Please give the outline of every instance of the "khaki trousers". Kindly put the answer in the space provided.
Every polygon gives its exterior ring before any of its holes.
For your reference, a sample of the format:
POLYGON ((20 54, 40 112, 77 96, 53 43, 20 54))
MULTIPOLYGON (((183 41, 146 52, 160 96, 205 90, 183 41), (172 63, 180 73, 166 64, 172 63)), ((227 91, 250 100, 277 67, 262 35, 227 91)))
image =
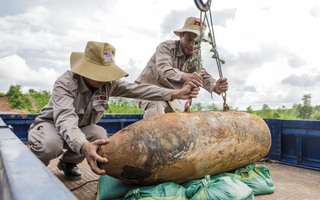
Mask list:
MULTIPOLYGON (((50 164, 50 160, 54 159, 62 155, 61 159, 63 162, 77 164, 81 163, 85 158, 84 154, 79 154, 71 150, 63 139, 57 131, 53 123, 47 122, 43 122, 36 125, 36 126, 29 130, 28 135, 28 140, 30 145, 30 149, 46 166, 50 164), (68 149, 65 152, 64 149, 68 149)), ((90 142, 99 139, 103 139, 107 138, 107 133, 104 128, 97 125, 89 125, 82 128, 81 127, 81 131, 86 135, 86 139, 90 142)))
POLYGON ((155 115, 168 113, 177 112, 183 112, 184 110, 183 106, 180 104, 178 100, 168 101, 156 101, 140 100, 139 102, 139 106, 142 110, 144 115, 143 114, 143 118, 147 118, 155 115))

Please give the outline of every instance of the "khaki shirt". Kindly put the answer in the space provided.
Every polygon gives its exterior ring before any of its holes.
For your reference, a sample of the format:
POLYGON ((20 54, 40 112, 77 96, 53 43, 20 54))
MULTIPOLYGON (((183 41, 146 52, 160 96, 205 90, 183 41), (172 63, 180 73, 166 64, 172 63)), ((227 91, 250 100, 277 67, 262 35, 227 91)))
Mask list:
POLYGON ((90 90, 86 85, 82 77, 68 70, 55 81, 51 98, 46 106, 41 111, 30 128, 32 128, 39 123, 44 122, 54 123, 56 127, 57 131, 73 151, 80 153, 81 146, 87 141, 85 135, 81 132, 80 128, 90 124, 96 124, 100 120, 108 106, 108 101, 110 96, 118 97, 139 98, 149 100, 171 100, 171 90, 145 84, 139 85, 121 80, 112 81, 107 83, 93 93, 90 90))
MULTIPOLYGON (((180 41, 168 40, 161 43, 156 49, 156 51, 150 59, 146 66, 135 82, 140 84, 141 83, 147 83, 156 85, 167 88, 172 88, 181 89, 184 83, 180 81, 184 73, 193 73, 192 69, 188 69, 188 62, 190 62, 191 57, 189 58, 186 57, 183 52, 180 45, 180 41)), ((203 79, 203 88, 212 94, 213 93, 216 81, 201 65, 200 71, 205 72, 203 79)))

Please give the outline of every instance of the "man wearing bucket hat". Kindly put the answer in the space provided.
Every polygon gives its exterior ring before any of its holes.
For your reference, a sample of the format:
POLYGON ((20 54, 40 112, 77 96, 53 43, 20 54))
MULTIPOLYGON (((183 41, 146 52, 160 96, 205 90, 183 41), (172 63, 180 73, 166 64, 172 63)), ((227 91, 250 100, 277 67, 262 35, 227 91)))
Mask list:
POLYGON ((130 83, 119 79, 129 75, 115 64, 115 49, 111 44, 101 42, 89 41, 84 52, 72 52, 70 59, 71 69, 62 74, 55 82, 51 98, 48 103, 41 111, 32 124, 28 132, 28 139, 31 151, 47 166, 51 160, 62 155, 58 164, 58 168, 64 172, 65 178, 73 180, 81 179, 82 175, 76 166, 86 158, 93 172, 100 175, 106 172, 97 166, 97 162, 108 162, 107 158, 100 157, 97 153, 98 146, 108 142, 106 129, 97 125, 108 106, 108 100, 110 96, 126 97, 131 98, 139 98, 151 100, 166 100, 195 98, 198 94, 199 88, 192 89, 191 85, 187 85, 181 89, 177 90, 167 89, 148 84, 140 84, 130 83), (63 149, 67 149, 64 153, 63 149))
MULTIPOLYGON (((186 83, 191 85, 194 87, 202 87, 210 93, 214 92, 219 94, 228 90, 228 83, 226 78, 221 78, 216 81, 201 65, 201 70, 195 70, 195 67, 190 66, 192 55, 193 57, 195 43, 197 42, 197 38, 202 37, 205 42, 206 38, 200 34, 200 30, 205 30, 206 26, 205 24, 200 25, 200 18, 190 17, 185 20, 184 28, 174 31, 175 34, 180 37, 180 40, 168 40, 163 42, 157 47, 155 52, 135 82, 140 84, 147 83, 166 88, 173 88, 178 89, 183 87, 186 83)), ((178 100, 166 101, 157 101, 139 100, 139 106, 144 112, 144 118, 159 114, 171 112, 182 112, 184 109, 178 100)))

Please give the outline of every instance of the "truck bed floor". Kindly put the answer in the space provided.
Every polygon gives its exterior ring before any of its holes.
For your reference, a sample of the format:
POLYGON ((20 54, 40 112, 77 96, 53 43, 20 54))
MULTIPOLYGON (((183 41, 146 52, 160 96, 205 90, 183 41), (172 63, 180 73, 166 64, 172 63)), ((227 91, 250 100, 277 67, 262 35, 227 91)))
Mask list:
MULTIPOLYGON (((275 184, 275 192, 272 194, 255 196, 255 199, 260 200, 314 200, 319 199, 320 189, 320 172, 318 171, 300 168, 281 164, 272 162, 271 163, 265 162, 258 162, 257 165, 264 165, 268 167, 272 178, 275 184)), ((99 176, 95 175, 90 169, 86 161, 85 161, 78 165, 83 174, 82 180, 76 181, 71 181, 64 179, 63 174, 56 166, 59 159, 56 159, 51 161, 49 168, 73 193, 79 200, 93 200, 96 198, 97 186, 99 176)))

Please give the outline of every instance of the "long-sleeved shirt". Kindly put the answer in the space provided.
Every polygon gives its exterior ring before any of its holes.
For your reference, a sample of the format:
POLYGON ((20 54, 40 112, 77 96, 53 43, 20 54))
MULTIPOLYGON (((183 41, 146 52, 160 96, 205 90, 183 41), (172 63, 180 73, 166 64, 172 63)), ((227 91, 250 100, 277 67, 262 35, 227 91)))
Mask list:
MULTIPOLYGON (((172 88, 181 89, 184 83, 180 81, 184 73, 191 73, 195 70, 188 67, 191 57, 187 58, 184 54, 182 50, 180 45, 180 41, 171 40, 167 40, 159 44, 155 52, 148 62, 146 66, 135 82, 140 84, 143 83, 147 83, 167 88, 172 88)), ((214 90, 216 80, 201 66, 200 71, 205 73, 203 80, 203 88, 211 94, 214 90)))
POLYGON ((83 143, 87 141, 85 135, 81 132, 80 128, 90 124, 96 124, 100 120, 108 106, 108 100, 110 96, 118 97, 139 98, 149 100, 171 100, 172 90, 159 87, 147 84, 140 85, 119 80, 108 82, 92 93, 85 83, 84 78, 68 70, 57 79, 54 84, 52 95, 48 103, 41 111, 30 128, 42 122, 49 122, 54 124, 58 132, 67 143, 72 150, 79 153, 83 143))

